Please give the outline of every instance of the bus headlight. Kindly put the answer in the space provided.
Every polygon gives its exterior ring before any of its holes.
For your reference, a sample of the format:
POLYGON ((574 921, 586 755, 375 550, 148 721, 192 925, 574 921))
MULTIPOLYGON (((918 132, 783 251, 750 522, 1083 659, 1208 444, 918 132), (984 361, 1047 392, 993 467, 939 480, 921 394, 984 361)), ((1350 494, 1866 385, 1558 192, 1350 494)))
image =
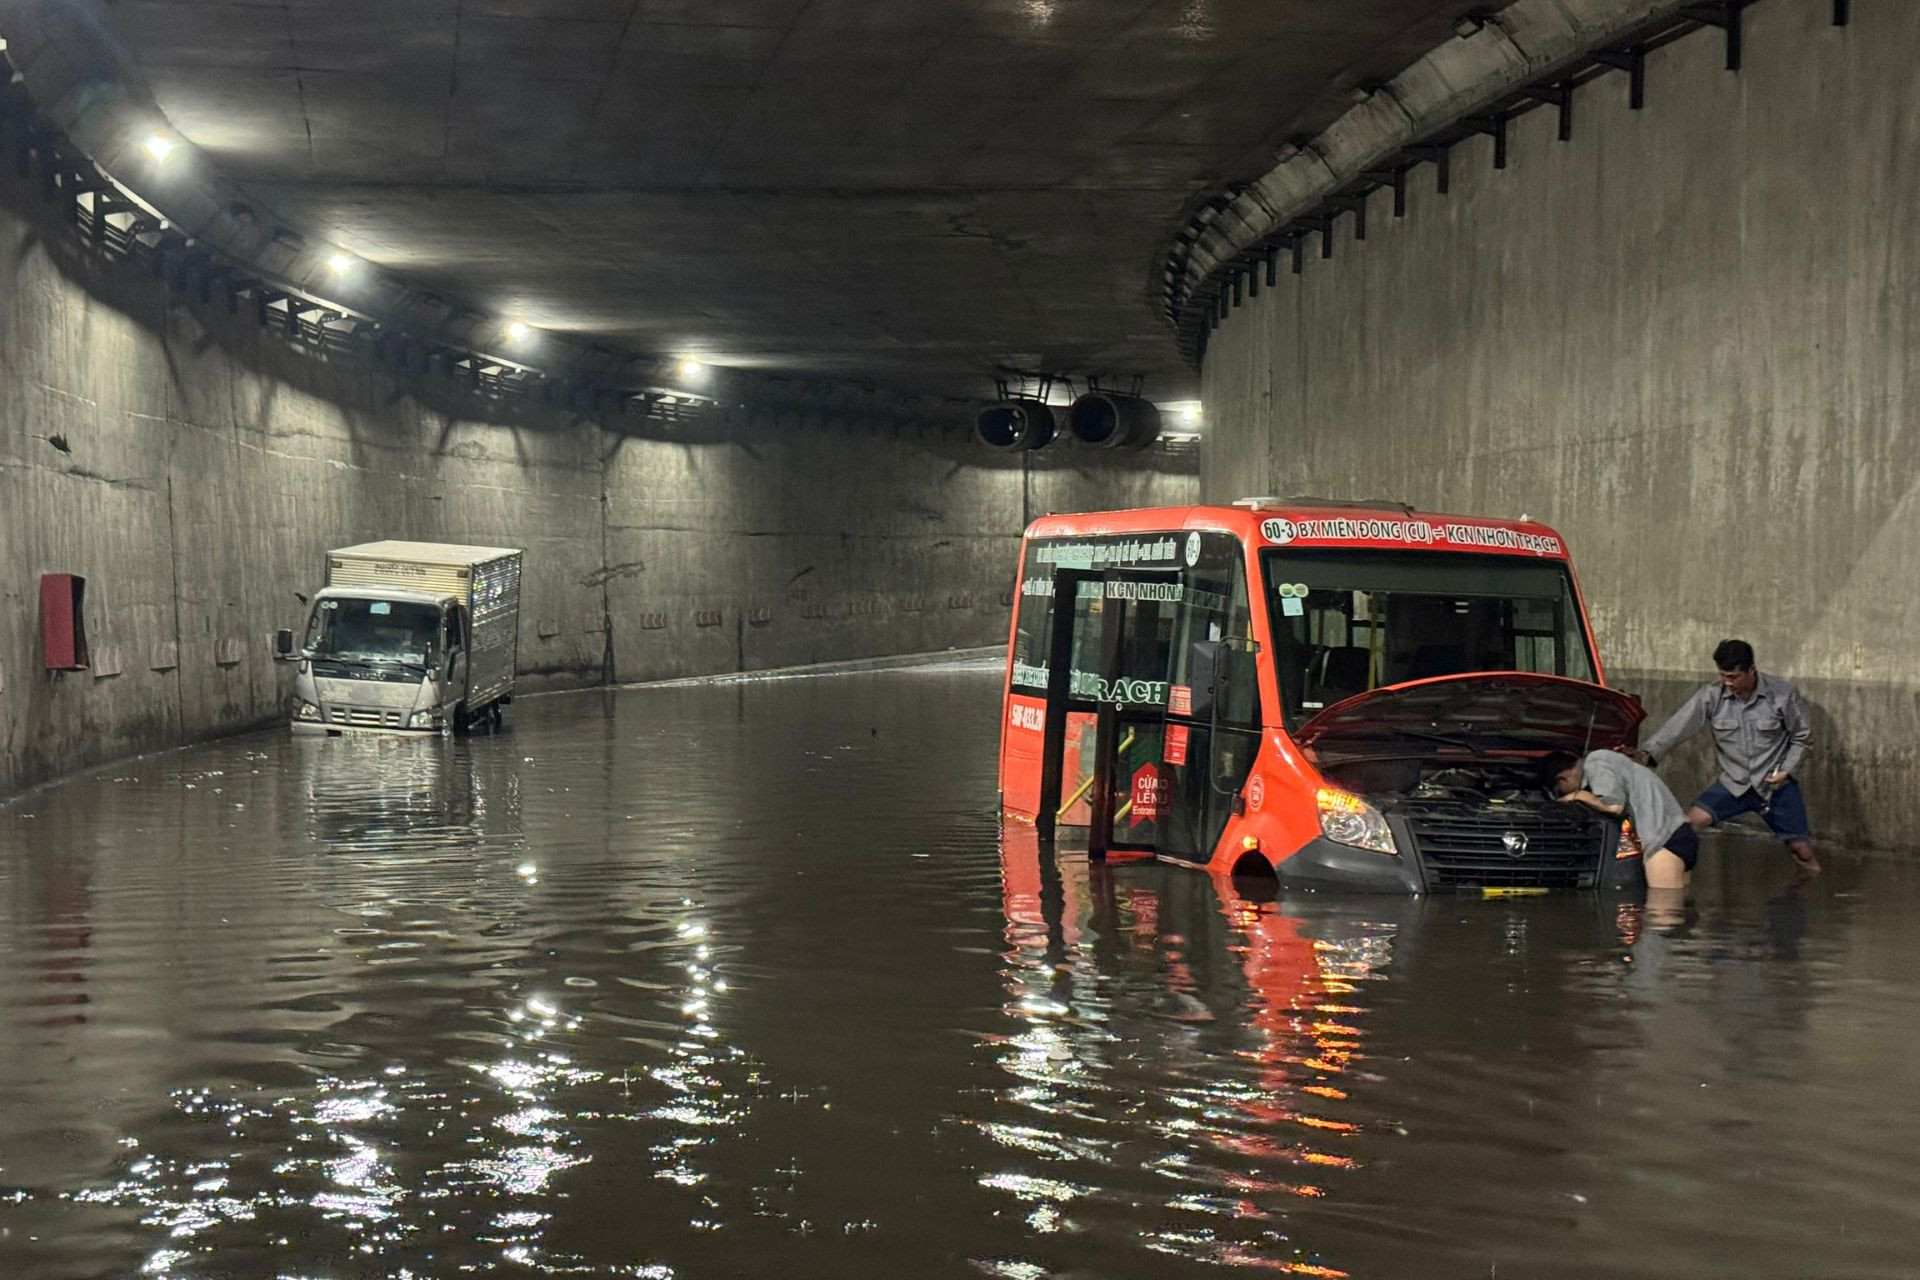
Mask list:
POLYGON ((1335 843, 1397 856, 1397 850, 1392 833, 1383 815, 1373 806, 1358 796, 1333 788, 1322 788, 1317 791, 1316 799, 1320 823, 1324 835, 1335 843))
POLYGON ((320 709, 314 704, 303 700, 299 702, 295 715, 295 719, 301 721, 316 722, 321 719, 320 709))

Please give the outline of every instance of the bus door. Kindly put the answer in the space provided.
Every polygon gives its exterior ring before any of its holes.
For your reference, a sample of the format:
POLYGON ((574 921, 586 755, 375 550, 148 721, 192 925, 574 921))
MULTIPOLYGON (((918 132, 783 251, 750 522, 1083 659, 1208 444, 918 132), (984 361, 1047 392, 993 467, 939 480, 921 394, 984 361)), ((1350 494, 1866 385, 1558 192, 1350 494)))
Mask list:
POLYGON ((1169 643, 1182 587, 1174 573, 1056 569, 1053 582, 1056 605, 1041 762, 1040 833, 1050 838, 1056 825, 1089 827, 1089 851, 1098 858, 1108 851, 1155 852, 1153 838, 1160 812, 1160 746, 1165 708, 1169 643))
POLYGON ((1257 647, 1248 636, 1244 609, 1197 584, 1189 587, 1188 600, 1179 626, 1162 738, 1166 798, 1160 825, 1158 852, 1167 857, 1200 864, 1210 861, 1231 814, 1242 810, 1241 791, 1260 747, 1257 647))
POLYGON ((1246 612, 1232 592, 1194 571, 1178 576, 1115 571, 1103 577, 1099 682, 1096 688, 1096 766, 1090 789, 1089 853, 1144 852, 1201 864, 1210 861, 1259 745, 1254 644, 1244 635, 1246 612))

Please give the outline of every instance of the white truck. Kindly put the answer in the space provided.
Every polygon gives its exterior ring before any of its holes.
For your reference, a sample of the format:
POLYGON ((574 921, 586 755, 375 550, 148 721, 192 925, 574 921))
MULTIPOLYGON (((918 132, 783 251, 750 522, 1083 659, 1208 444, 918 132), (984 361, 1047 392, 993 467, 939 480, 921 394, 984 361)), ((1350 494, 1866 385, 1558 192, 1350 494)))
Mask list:
POLYGON ((292 723, 295 732, 337 734, 352 731, 436 733, 499 723, 503 704, 511 701, 517 662, 522 551, 516 549, 384 540, 327 552, 325 587, 314 598, 303 645, 296 648, 292 630, 278 631, 274 646, 281 657, 297 663, 297 700, 292 723))

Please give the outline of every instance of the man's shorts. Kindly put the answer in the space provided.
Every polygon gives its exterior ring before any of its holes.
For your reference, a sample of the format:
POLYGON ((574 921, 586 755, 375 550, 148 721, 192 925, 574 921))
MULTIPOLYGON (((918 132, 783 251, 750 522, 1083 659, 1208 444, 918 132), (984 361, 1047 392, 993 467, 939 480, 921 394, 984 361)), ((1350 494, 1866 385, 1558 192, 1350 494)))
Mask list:
POLYGON ((1697 862, 1700 850, 1699 834, 1689 825, 1684 823, 1667 840, 1663 846, 1665 850, 1679 857, 1689 872, 1693 870, 1697 862))
POLYGON ((1791 778, 1774 792, 1768 804, 1756 790, 1751 788, 1739 796, 1733 796, 1718 779, 1697 798, 1694 804, 1711 815, 1716 826, 1744 813, 1758 812, 1770 830, 1784 840, 1810 840, 1810 826, 1801 790, 1796 779, 1791 778))

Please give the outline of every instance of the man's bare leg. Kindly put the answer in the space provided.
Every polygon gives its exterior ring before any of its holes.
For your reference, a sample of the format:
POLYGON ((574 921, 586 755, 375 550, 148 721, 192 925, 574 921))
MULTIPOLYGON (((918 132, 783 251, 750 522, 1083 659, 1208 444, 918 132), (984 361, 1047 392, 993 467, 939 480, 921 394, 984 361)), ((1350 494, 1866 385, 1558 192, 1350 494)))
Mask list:
POLYGON ((1677 855, 1663 848, 1646 856, 1644 868, 1647 884, 1650 890, 1684 889, 1688 884, 1690 873, 1684 861, 1677 855))
POLYGON ((1714 823, 1713 817, 1708 811, 1696 805, 1690 807, 1687 812, 1686 819, 1696 832, 1703 832, 1709 829, 1714 823))
POLYGON ((1792 839, 1785 842, 1793 858, 1796 870, 1807 875, 1818 875, 1822 867, 1809 841, 1805 839, 1792 839))

